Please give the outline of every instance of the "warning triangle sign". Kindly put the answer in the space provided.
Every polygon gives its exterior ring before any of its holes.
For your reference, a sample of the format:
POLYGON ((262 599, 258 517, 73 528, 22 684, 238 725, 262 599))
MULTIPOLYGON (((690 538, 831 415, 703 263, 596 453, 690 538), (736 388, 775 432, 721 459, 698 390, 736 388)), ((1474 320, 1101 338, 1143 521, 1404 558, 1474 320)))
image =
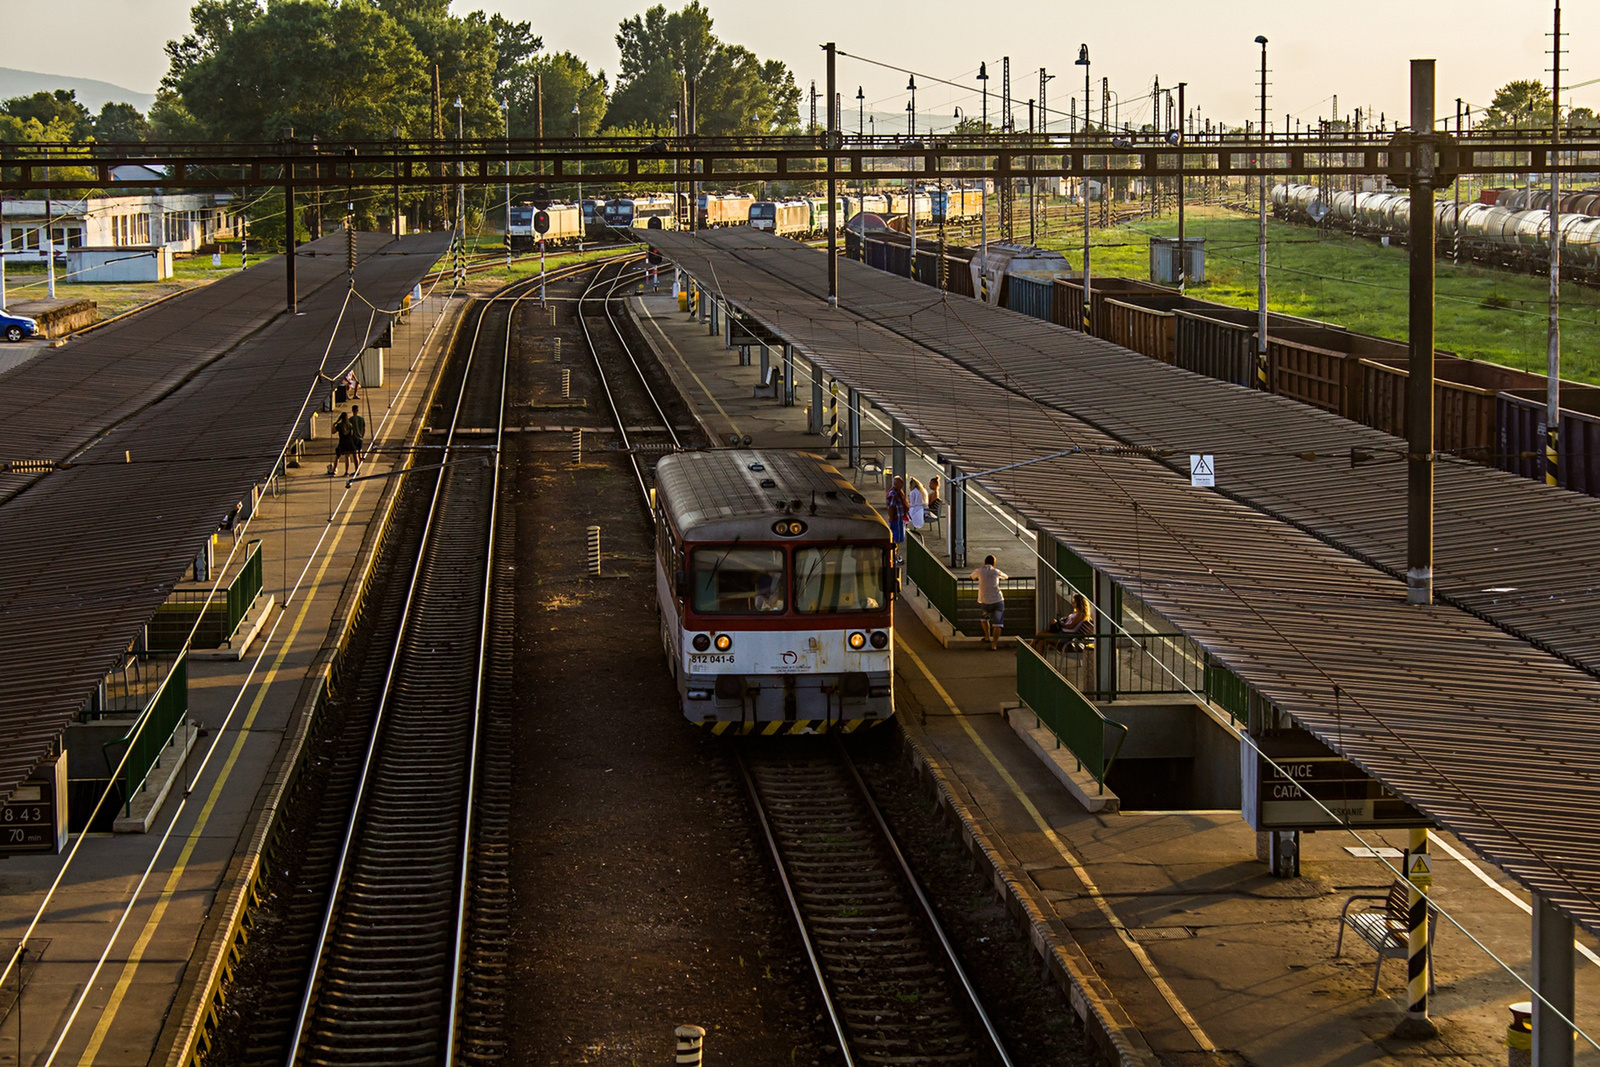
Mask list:
POLYGON ((1190 454, 1191 476, 1191 485, 1197 487, 1215 487, 1215 469, 1214 456, 1210 454, 1190 454))

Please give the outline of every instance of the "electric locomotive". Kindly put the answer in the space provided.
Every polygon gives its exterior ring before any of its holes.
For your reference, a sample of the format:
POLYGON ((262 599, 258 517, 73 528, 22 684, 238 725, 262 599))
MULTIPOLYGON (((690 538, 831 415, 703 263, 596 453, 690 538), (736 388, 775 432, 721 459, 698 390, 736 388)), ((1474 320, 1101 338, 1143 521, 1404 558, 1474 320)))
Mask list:
POLYGON ((531 204, 514 204, 510 210, 508 233, 513 250, 525 251, 536 249, 541 238, 549 248, 576 243, 582 236, 580 208, 576 204, 553 203, 546 210, 550 228, 542 237, 534 230, 533 221, 537 209, 531 204))
POLYGON ((836 468, 811 453, 733 449, 674 454, 658 462, 652 508, 656 530, 657 596, 664 647, 685 717, 715 733, 793 733, 850 732, 888 719, 893 713, 893 601, 896 591, 893 547, 885 520, 836 468))

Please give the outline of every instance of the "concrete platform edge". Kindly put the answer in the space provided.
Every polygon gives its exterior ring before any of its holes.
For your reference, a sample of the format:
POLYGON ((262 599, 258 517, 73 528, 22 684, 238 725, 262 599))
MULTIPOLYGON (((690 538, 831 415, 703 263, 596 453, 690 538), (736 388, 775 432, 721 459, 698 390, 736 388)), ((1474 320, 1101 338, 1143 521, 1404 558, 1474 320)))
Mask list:
POLYGON ((1028 725, 1028 719, 1038 720, 1035 714, 1025 703, 1004 702, 1000 706, 1000 713, 1018 736, 1084 808, 1089 813, 1115 813, 1120 811, 1120 799, 1112 791, 1099 792, 1099 783, 1080 767, 1075 769, 1067 764, 1078 762, 1067 749, 1060 747, 1050 730, 1039 725, 1028 725))
POLYGON ((1158 1067, 1161 1062, 1107 985, 1097 973, 1064 924, 1050 919, 1024 883, 1025 876, 998 839, 992 839, 944 766, 896 718, 896 725, 912 767, 932 786, 941 807, 960 830, 962 840, 1015 921, 1023 928, 1047 971, 1062 988, 1094 1044, 1114 1067, 1158 1067))
MULTIPOLYGON (((307 737, 331 682, 365 596, 378 552, 397 501, 402 479, 389 479, 362 543, 355 573, 360 579, 346 585, 329 626, 330 638, 307 672, 296 700, 290 728, 258 793, 247 826, 218 889, 215 903, 200 933, 150 1063, 181 1067, 198 1062, 210 1020, 225 997, 225 987, 249 930, 250 914, 259 900, 258 887, 266 867, 277 815, 296 777, 307 737)), ((455 316, 424 397, 420 400, 407 439, 412 446, 419 441, 441 381, 444 361, 453 349, 470 301, 445 313, 455 316)))

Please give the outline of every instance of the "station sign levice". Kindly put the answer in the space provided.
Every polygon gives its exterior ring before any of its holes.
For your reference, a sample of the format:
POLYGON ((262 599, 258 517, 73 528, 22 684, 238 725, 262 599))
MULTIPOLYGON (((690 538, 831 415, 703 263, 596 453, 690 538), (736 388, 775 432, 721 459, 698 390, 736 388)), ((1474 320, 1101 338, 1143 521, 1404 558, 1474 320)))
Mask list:
POLYGON ((1257 831, 1431 827, 1432 821, 1368 774, 1302 729, 1274 730, 1251 738, 1257 747, 1241 746, 1243 814, 1247 822, 1257 831))

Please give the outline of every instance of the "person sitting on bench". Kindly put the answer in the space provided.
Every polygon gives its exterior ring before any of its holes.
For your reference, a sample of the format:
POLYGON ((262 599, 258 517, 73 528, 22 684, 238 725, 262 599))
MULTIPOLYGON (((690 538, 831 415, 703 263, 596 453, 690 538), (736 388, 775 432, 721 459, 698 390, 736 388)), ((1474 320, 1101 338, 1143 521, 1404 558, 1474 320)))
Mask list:
POLYGON ((1065 650, 1081 650, 1094 633, 1092 610, 1083 594, 1073 594, 1073 611, 1067 615, 1054 619, 1047 625, 1046 632, 1035 637, 1033 644, 1035 649, 1042 652, 1051 644, 1057 644, 1065 650))

